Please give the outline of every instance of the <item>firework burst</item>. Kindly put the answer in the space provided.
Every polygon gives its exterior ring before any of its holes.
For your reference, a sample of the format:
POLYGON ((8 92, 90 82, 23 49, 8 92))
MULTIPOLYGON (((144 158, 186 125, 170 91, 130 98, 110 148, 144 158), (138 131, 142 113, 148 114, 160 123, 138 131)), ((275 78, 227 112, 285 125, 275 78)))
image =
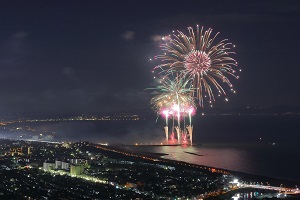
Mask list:
POLYGON ((166 118, 166 124, 165 129, 167 143, 168 141, 168 121, 169 117, 173 117, 173 125, 171 131, 172 132, 171 137, 171 141, 174 141, 174 136, 172 140, 172 134, 173 136, 175 128, 177 132, 177 137, 178 143, 180 143, 181 133, 187 139, 187 133, 181 130, 180 120, 183 119, 184 123, 183 127, 185 131, 185 117, 189 117, 190 127, 191 125, 191 116, 195 113, 196 107, 191 91, 194 89, 191 87, 190 80, 185 80, 178 77, 173 80, 169 79, 163 79, 152 94, 156 95, 151 99, 151 103, 155 111, 166 118), (178 125, 176 128, 174 125, 174 118, 177 118, 178 125))
POLYGON ((156 95, 151 99, 151 103, 154 109, 158 112, 164 109, 172 110, 170 109, 175 107, 173 106, 176 105, 180 107, 180 108, 189 107, 195 108, 196 106, 194 102, 194 98, 191 94, 192 89, 191 87, 190 80, 178 79, 177 77, 175 80, 167 79, 162 80, 160 85, 155 88, 154 87, 155 91, 151 94, 156 95))
MULTIPOLYGON (((159 76, 153 78, 158 78, 160 84, 152 94, 156 95, 151 100, 152 107, 155 111, 166 119, 165 133, 167 144, 170 140, 173 144, 175 141, 175 130, 177 133, 177 140, 178 144, 193 144, 193 128, 191 119, 196 110, 196 106, 194 100, 197 99, 199 106, 203 107, 205 97, 211 104, 215 99, 215 95, 226 95, 223 85, 228 85, 233 93, 236 93, 230 80, 229 77, 240 78, 236 75, 237 61, 231 56, 236 53, 231 50, 236 46, 224 39, 216 43, 218 34, 212 34, 212 28, 205 30, 197 25, 196 29, 189 27, 187 34, 180 31, 171 35, 161 38, 165 43, 161 45, 163 54, 154 57, 162 62, 153 69, 160 69, 159 76), (169 131, 168 120, 170 116, 173 122, 169 141, 169 131), (186 126, 186 116, 189 120, 189 124, 186 126), (177 119, 177 126, 174 125, 174 119, 177 119), (180 122, 183 121, 183 127, 180 122)), ((228 101, 227 97, 224 101, 228 101)))
POLYGON ((184 78, 191 80, 192 86, 195 90, 193 92, 198 100, 199 101, 199 105, 203 107, 204 99, 206 95, 209 97, 209 102, 215 101, 215 96, 216 92, 220 97, 222 94, 226 95, 225 91, 223 88, 224 83, 228 85, 234 93, 233 86, 228 77, 228 75, 237 78, 236 71, 233 69, 237 67, 237 61, 231 57, 234 53, 231 49, 235 47, 232 43, 227 42, 227 38, 216 43, 215 41, 219 33, 213 35, 211 28, 204 30, 204 28, 197 25, 195 31, 192 27, 188 27, 188 35, 178 30, 177 34, 173 34, 167 42, 161 45, 162 49, 164 53, 155 57, 155 59, 161 60, 162 64, 157 65, 155 69, 159 68, 163 70, 159 73, 163 73, 165 77, 171 74, 178 74, 177 79, 184 78))

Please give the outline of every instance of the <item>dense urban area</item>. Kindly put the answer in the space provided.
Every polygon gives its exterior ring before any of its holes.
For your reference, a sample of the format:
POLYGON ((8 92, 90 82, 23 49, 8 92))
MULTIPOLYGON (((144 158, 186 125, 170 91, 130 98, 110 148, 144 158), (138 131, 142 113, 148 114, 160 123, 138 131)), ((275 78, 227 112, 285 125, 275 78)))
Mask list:
MULTIPOLYGON (((67 142, 57 143, 51 142, 12 140, 0 139, 0 176, 2 181, 0 185, 0 199, 121 199, 207 199, 220 197, 229 198, 225 195, 237 195, 236 192, 242 189, 241 194, 248 198, 258 196, 263 192, 263 185, 269 188, 268 183, 248 182, 236 180, 233 175, 227 171, 203 166, 194 165, 182 162, 163 159, 158 155, 147 152, 141 153, 134 152, 117 147, 88 143, 90 142, 67 142), (247 185, 261 185, 254 190, 242 190, 247 185)), ((289 191, 286 188, 286 192, 281 192, 284 198, 288 192, 295 193, 297 189, 289 191)), ((270 194, 278 193, 275 188, 270 194)))

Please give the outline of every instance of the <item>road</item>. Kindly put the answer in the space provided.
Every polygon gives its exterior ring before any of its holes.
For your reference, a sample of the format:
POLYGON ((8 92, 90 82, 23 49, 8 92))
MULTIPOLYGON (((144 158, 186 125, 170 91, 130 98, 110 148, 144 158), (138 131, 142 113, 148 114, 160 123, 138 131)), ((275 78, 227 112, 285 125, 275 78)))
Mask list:
POLYGON ((280 187, 265 185, 257 185, 245 184, 241 184, 240 182, 239 188, 253 188, 260 189, 273 190, 285 193, 286 194, 300 194, 300 190, 297 188, 290 188, 280 187))

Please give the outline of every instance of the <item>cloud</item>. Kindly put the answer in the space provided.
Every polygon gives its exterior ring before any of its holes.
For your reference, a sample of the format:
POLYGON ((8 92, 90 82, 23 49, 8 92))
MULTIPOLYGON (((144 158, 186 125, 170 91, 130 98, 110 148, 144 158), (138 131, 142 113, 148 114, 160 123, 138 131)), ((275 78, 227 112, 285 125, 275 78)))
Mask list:
POLYGON ((61 74, 69 80, 73 82, 74 83, 78 83, 82 82, 80 80, 80 74, 79 77, 77 72, 76 74, 76 72, 73 68, 69 67, 63 67, 61 73, 61 74))
POLYGON ((67 111, 72 111, 75 107, 77 110, 85 110, 89 108, 89 105, 93 98, 94 98, 92 93, 91 95, 91 91, 87 91, 87 89, 83 88, 63 88, 59 89, 48 89, 43 92, 42 91, 42 95, 36 95, 35 98, 36 103, 35 104, 38 109, 41 109, 46 107, 53 108, 56 110, 67 111))
POLYGON ((151 39, 153 42, 166 41, 170 41, 171 39, 171 37, 169 36, 157 35, 153 35, 152 37, 151 35, 151 39))
POLYGON ((30 52, 29 46, 27 45, 26 40, 29 35, 29 33, 25 31, 19 31, 12 34, 6 39, 4 43, 0 44, 0 63, 1 63, 5 66, 16 66, 16 65, 21 63, 21 59, 27 56, 30 52))
POLYGON ((140 91, 132 89, 126 89, 121 91, 120 91, 113 94, 113 96, 118 102, 122 102, 129 105, 132 104, 136 105, 137 106, 140 104, 144 105, 145 102, 149 101, 149 95, 148 93, 144 91, 140 91))
POLYGON ((129 41, 129 40, 133 40, 134 38, 134 34, 136 34, 132 31, 127 31, 122 34, 122 38, 129 41))
POLYGON ((69 78, 73 78, 74 74, 74 70, 72 68, 68 67, 64 67, 62 70, 62 74, 67 77, 69 78))
POLYGON ((26 38, 28 35, 29 37, 29 33, 25 31, 17 31, 19 32, 15 32, 11 37, 17 39, 22 40, 26 38))
POLYGON ((152 37, 151 35, 151 40, 155 42, 161 41, 162 40, 162 36, 160 35, 153 35, 152 37))
POLYGON ((24 31, 18 31, 11 35, 11 40, 10 40, 8 45, 9 45, 11 51, 15 53, 19 53, 24 51, 23 50, 22 48, 24 44, 24 40, 28 37, 29 33, 24 31))

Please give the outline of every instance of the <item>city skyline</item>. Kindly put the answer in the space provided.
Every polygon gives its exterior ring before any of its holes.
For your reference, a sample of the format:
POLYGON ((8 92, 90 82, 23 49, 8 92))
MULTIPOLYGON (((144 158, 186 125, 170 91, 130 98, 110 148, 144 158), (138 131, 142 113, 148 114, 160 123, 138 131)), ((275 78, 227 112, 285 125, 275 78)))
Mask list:
POLYGON ((129 1, 125 2, 93 2, 89 4, 82 4, 78 1, 64 1, 59 4, 35 1, 30 4, 19 1, 4 2, 0 9, 2 14, 0 37, 1 96, 0 103, 0 112, 114 112, 128 110, 148 110, 151 96, 145 88, 153 87, 154 83, 151 71, 156 65, 149 60, 158 54, 161 37, 168 34, 173 30, 183 30, 188 26, 202 25, 220 33, 221 38, 227 38, 236 45, 236 58, 242 70, 237 88, 237 95, 229 95, 230 102, 218 101, 216 108, 230 108, 248 105, 254 105, 268 107, 278 105, 299 106, 300 94, 296 87, 299 76, 297 53, 297 48, 299 44, 296 33, 299 28, 299 16, 300 4, 294 1, 274 1, 243 3, 231 0, 231 4, 223 2, 216 3, 188 1, 184 4, 175 4, 170 1, 160 2, 156 1, 146 2, 129 1))

